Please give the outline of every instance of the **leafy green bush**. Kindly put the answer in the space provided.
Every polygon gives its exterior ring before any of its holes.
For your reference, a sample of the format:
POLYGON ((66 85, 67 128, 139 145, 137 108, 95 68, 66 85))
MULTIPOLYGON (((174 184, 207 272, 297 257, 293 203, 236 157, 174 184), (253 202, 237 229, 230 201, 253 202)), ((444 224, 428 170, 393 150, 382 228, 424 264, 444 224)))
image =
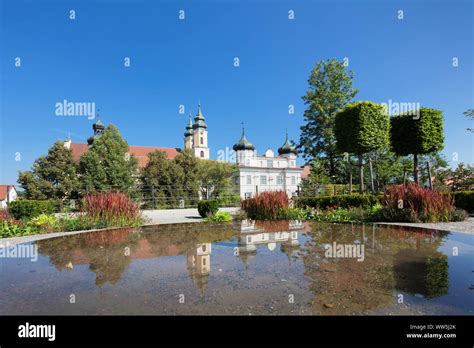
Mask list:
POLYGON ((359 222, 374 222, 378 220, 381 207, 380 205, 378 205, 368 208, 360 208, 360 207, 344 209, 340 208, 333 209, 333 208, 323 210, 319 209, 311 211, 308 215, 308 219, 315 221, 321 222, 336 223, 359 222))
POLYGON ((279 214, 279 218, 281 219, 288 220, 306 220, 310 211, 309 209, 303 208, 285 208, 280 210, 279 214))
POLYGON ((44 214, 44 213, 31 219, 28 223, 28 225, 41 232, 51 232, 58 229, 59 225, 59 220, 53 215, 44 214))
POLYGON ((33 233, 33 232, 31 228, 32 227, 26 226, 21 222, 17 220, 4 219, 0 219, 0 238, 5 238, 12 237, 29 235, 33 233))
POLYGON ((219 206, 217 201, 213 200, 203 200, 198 202, 198 211, 200 215, 200 216, 204 218, 215 214, 218 210, 219 206))
POLYGON ((474 191, 457 191, 459 192, 454 192, 450 194, 454 197, 454 205, 458 208, 463 209, 471 213, 474 212, 474 191))
POLYGON ((463 221, 467 219, 469 215, 465 210, 457 208, 456 208, 451 211, 449 220, 452 221, 463 221))
POLYGON ((55 207, 55 202, 46 200, 15 200, 17 201, 10 202, 8 206, 11 214, 15 219, 22 220, 29 219, 33 218, 42 214, 53 214, 55 207))
POLYGON ((232 221, 232 215, 228 212, 219 211, 214 214, 206 218, 206 221, 213 222, 228 222, 232 221))
POLYGON ((350 195, 342 195, 326 196, 304 197, 298 197, 294 198, 295 205, 299 207, 306 207, 308 206, 314 208, 326 209, 327 208, 347 208, 354 207, 369 208, 374 206, 380 202, 380 196, 368 194, 354 194, 350 195))

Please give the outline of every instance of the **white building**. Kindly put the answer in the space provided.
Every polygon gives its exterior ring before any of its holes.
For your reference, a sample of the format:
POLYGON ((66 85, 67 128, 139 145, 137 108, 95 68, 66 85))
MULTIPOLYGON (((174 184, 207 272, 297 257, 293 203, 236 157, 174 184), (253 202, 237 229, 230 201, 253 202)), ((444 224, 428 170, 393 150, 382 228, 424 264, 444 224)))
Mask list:
POLYGON ((289 197, 296 195, 301 181, 302 168, 296 165, 297 153, 294 145, 292 145, 288 139, 288 133, 286 136, 285 142, 278 150, 278 156, 269 148, 263 156, 258 156, 254 145, 247 140, 245 134, 245 130, 243 130, 241 140, 233 146, 239 170, 239 174, 237 179, 240 190, 240 195, 242 199, 253 197, 257 194, 266 191, 285 191, 289 197))
POLYGON ((0 209, 4 209, 6 208, 8 203, 15 201, 18 197, 18 195, 15 186, 11 185, 0 185, 0 209))

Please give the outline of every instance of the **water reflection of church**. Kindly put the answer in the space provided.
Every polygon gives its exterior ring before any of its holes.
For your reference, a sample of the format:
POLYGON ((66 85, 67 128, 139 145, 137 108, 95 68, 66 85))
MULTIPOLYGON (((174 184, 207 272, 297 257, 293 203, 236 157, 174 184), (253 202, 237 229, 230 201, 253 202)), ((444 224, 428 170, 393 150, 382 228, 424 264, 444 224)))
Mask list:
MULTIPOLYGON (((234 249, 234 255, 241 259, 247 269, 251 260, 257 255, 257 250, 258 246, 266 246, 268 250, 273 251, 280 245, 280 250, 288 256, 289 262, 295 256, 299 247, 298 232, 305 230, 305 225, 300 221, 259 221, 243 220, 236 226, 240 231, 237 243, 234 249)), ((212 243, 202 243, 196 244, 194 249, 186 255, 186 264, 189 275, 193 282, 199 289, 202 294, 207 287, 211 268, 212 243)))
POLYGON ((298 235, 298 231, 302 231, 305 227, 302 221, 258 221, 244 220, 241 222, 240 233, 236 253, 243 261, 247 266, 252 258, 256 256, 258 245, 265 245, 271 251, 275 250, 278 244, 280 244, 280 250, 288 256, 289 260, 296 255, 299 246, 298 235))

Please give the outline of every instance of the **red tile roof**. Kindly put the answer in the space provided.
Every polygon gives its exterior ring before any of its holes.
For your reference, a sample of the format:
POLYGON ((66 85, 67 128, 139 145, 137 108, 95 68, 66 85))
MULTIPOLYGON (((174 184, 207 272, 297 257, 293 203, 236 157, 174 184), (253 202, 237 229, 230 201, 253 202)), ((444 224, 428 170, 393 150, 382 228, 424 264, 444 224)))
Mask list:
MULTIPOLYGON (((149 147, 147 146, 129 146, 129 153, 137 158, 139 167, 141 168, 145 167, 148 162, 148 154, 157 150, 164 151, 168 159, 173 159, 181 152, 176 148, 149 147)), ((71 143, 70 148, 72 152, 74 160, 78 161, 84 153, 85 154, 88 150, 88 145, 80 143, 71 143)))
POLYGON ((303 172, 301 174, 301 178, 303 179, 307 178, 310 174, 310 169, 312 168, 308 165, 305 165, 303 168, 303 172))
POLYGON ((6 200, 8 191, 8 188, 14 188, 14 186, 12 185, 0 185, 0 200, 6 200))

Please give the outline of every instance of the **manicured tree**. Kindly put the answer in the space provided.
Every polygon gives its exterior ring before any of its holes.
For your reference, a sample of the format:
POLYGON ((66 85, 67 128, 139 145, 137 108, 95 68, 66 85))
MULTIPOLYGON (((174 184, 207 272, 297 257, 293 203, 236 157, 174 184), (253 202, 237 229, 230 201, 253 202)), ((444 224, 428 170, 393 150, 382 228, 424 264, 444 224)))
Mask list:
POLYGON ((414 169, 413 175, 415 183, 419 184, 418 165, 418 155, 434 153, 442 150, 444 141, 443 126, 443 115, 440 110, 425 108, 420 108, 419 114, 415 115, 409 114, 399 115, 391 118, 391 144, 393 149, 396 154, 402 156, 413 155, 414 169))
POLYGON ((65 147, 62 142, 58 141, 49 149, 47 155, 39 157, 34 163, 31 171, 20 172, 18 181, 25 191, 25 197, 29 199, 55 199, 74 198, 77 194, 78 187, 77 164, 73 159, 71 151, 65 147))
POLYGON ((101 136, 95 139, 88 152, 81 157, 79 167, 83 189, 86 191, 115 191, 131 193, 137 182, 138 167, 136 158, 128 153, 128 145, 114 125, 109 125, 101 136))
POLYGON ((362 194, 364 190, 363 157, 364 154, 375 150, 380 149, 389 144, 389 133, 390 123, 388 114, 385 111, 383 106, 372 102, 364 101, 348 105, 336 115, 335 126, 335 135, 337 142, 337 148, 339 152, 346 152, 352 154, 357 155, 359 160, 359 190, 362 194))
POLYGON ((315 159, 320 159, 326 170, 326 174, 334 181, 344 178, 345 174, 343 168, 344 162, 341 156, 337 153, 334 129, 335 115, 340 110, 348 103, 352 101, 358 91, 352 85, 353 75, 352 71, 348 70, 344 63, 333 59, 318 62, 311 72, 308 82, 308 90, 303 100, 307 108, 304 113, 304 124, 301 128, 301 133, 298 147, 300 148, 304 158, 309 162, 315 159))

